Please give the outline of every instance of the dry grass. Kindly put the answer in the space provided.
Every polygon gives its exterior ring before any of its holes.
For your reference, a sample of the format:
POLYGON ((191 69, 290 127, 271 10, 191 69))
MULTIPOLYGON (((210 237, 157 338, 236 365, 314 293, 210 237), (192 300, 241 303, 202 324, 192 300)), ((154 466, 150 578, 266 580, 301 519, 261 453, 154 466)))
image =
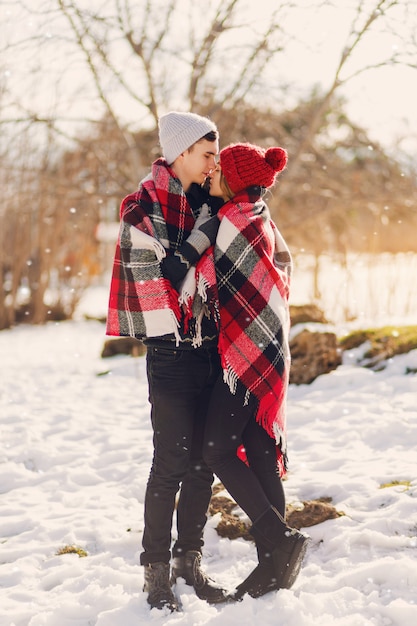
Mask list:
POLYGON ((370 346, 358 362, 364 366, 373 368, 379 365, 384 361, 397 355, 405 354, 417 348, 417 326, 387 326, 379 328, 354 331, 338 341, 343 350, 350 350, 358 347, 368 341, 370 346))
POLYGON ((88 555, 86 551, 79 547, 74 545, 66 545, 58 550, 56 554, 56 555, 73 554, 77 554, 80 558, 87 557, 88 555))
MULTIPOLYGON (((221 518, 216 528, 216 530, 219 536, 231 539, 235 539, 239 537, 252 542, 253 538, 249 531, 250 527, 232 511, 238 506, 228 495, 216 495, 225 489, 222 484, 217 484, 213 490, 213 495, 210 503, 209 514, 212 516, 220 512, 221 518)), ((344 515, 344 513, 336 510, 331 503, 331 498, 324 497, 317 499, 303 502, 296 505, 288 505, 286 512, 287 523, 292 527, 298 529, 315 525, 330 519, 336 519, 344 515)))

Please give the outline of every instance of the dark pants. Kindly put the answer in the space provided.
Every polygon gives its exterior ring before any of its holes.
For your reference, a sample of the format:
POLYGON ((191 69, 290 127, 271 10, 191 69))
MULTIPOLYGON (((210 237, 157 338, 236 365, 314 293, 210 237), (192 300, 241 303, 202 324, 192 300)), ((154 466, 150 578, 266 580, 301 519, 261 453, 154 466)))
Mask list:
POLYGON ((203 532, 207 517, 207 511, 211 495, 213 476, 202 457, 202 447, 207 409, 214 384, 221 369, 217 350, 201 348, 184 350, 148 347, 147 356, 147 371, 153 433, 154 455, 145 497, 143 546, 144 551, 141 555, 141 565, 157 562, 169 562, 171 555, 171 531, 176 495, 181 485, 177 508, 177 528, 178 538, 172 550, 174 557, 188 550, 200 550, 203 544, 203 532))
POLYGON ((231 393, 227 384, 223 382, 223 377, 219 376, 211 397, 207 418, 203 455, 207 464, 219 478, 231 496, 245 512, 254 524, 272 505, 285 517, 285 495, 277 467, 275 442, 256 421, 257 400, 251 395, 248 403, 245 407, 242 389, 238 389, 236 395, 231 393), (237 456, 236 451, 240 444, 244 445, 249 466, 237 456))

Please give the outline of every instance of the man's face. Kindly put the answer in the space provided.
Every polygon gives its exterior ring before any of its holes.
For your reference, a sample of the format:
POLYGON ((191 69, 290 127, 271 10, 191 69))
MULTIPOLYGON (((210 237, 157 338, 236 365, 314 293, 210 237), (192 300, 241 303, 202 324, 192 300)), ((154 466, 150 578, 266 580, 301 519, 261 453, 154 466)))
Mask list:
POLYGON ((218 154, 219 148, 218 140, 213 142, 203 139, 195 144, 183 154, 183 172, 185 176, 187 186, 191 185, 191 183, 203 184, 206 179, 214 169, 216 166, 215 156, 218 154))

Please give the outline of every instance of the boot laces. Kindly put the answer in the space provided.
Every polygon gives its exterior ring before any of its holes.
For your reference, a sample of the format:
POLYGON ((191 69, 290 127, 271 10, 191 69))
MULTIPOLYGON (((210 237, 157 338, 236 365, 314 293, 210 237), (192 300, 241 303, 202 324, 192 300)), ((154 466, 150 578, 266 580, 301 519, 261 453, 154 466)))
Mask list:
POLYGON ((151 567, 146 574, 145 583, 145 591, 149 591, 150 599, 152 604, 163 603, 176 605, 176 601, 169 582, 169 572, 168 568, 160 567, 151 567))
POLYGON ((196 588, 201 589, 208 582, 208 578, 204 571, 202 570, 201 565, 201 554, 194 554, 190 557, 191 563, 195 589, 196 588))

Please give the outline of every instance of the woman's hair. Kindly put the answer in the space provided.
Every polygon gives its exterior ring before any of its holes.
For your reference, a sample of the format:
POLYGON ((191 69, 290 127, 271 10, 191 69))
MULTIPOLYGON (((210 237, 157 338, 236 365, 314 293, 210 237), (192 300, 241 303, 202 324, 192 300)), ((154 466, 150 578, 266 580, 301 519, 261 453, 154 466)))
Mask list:
POLYGON ((232 191, 224 175, 222 170, 220 170, 220 187, 229 200, 233 198, 235 194, 232 191))

